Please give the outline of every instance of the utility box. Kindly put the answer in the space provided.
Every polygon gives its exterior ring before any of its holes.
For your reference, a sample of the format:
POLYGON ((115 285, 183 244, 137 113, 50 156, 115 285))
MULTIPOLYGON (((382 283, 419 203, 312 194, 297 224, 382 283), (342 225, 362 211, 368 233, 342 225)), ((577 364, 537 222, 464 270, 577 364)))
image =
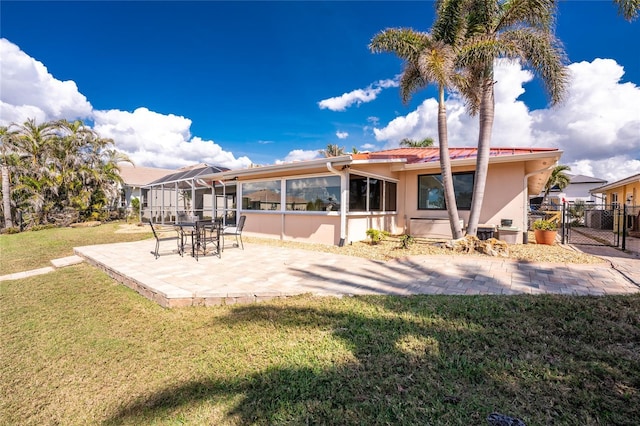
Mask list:
POLYGON ((496 225, 486 224, 479 224, 477 230, 477 235, 478 239, 482 240, 486 240, 490 238, 494 238, 494 234, 496 229, 496 225))
POLYGON ((520 229, 516 227, 498 227, 497 232, 498 236, 497 238, 509 244, 516 244, 518 236, 520 233, 520 229))

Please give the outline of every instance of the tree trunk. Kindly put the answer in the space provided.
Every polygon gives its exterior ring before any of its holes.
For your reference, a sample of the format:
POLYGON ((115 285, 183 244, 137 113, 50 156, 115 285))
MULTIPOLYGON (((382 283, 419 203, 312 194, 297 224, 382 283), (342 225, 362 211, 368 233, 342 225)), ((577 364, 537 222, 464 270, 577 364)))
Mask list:
POLYGON ((444 99, 444 88, 440 85, 439 92, 438 127, 439 149, 440 161, 442 180, 444 190, 446 206, 453 238, 456 239, 462 238, 463 234, 459 219, 458 209, 455 197, 452 174, 451 164, 448 145, 448 136, 446 110, 444 99))
POLYGON ((12 217, 11 212, 11 203, 10 180, 9 167, 5 164, 1 165, 2 187, 2 196, 4 220, 5 224, 5 228, 9 228, 13 227, 12 217))
POLYGON ((479 114, 479 134, 475 176, 471 208, 467 229, 467 235, 477 235, 477 229, 482 208, 487 177, 491 143, 492 132, 492 128, 494 120, 495 109, 493 79, 485 81, 482 90, 482 96, 479 114))

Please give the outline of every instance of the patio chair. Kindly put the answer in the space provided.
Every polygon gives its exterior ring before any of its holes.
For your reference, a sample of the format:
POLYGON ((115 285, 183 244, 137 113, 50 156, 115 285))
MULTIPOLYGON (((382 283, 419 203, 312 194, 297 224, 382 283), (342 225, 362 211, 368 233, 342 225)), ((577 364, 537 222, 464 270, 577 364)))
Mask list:
POLYGON ((151 252, 157 260, 160 256, 159 252, 160 242, 167 241, 176 241, 178 247, 178 251, 180 251, 179 243, 180 243, 178 234, 168 236, 164 234, 169 231, 176 233, 175 232, 175 228, 161 225, 154 227, 152 220, 149 223, 154 236, 156 242, 155 246, 155 250, 151 252))
POLYGON ((246 215, 241 215, 236 226, 225 227, 222 233, 222 244, 223 250, 225 245, 224 242, 224 238, 227 236, 236 236, 236 241, 235 246, 241 247, 244 250, 243 244, 241 236, 246 219, 246 215))
POLYGON ((191 256, 196 258, 197 261, 201 255, 205 256, 210 253, 213 253, 219 257, 221 257, 220 243, 220 226, 210 220, 198 220, 193 227, 189 229, 188 234, 185 234, 185 241, 190 237, 190 241, 184 245, 191 248, 191 256))
POLYGON ((221 259, 221 247, 220 242, 221 236, 220 232, 221 232, 219 224, 215 223, 210 220, 201 220, 196 222, 195 231, 192 236, 193 250, 193 254, 197 261, 199 259, 200 251, 205 255, 209 252, 213 253, 221 259), (214 249, 210 249, 212 245, 214 249))

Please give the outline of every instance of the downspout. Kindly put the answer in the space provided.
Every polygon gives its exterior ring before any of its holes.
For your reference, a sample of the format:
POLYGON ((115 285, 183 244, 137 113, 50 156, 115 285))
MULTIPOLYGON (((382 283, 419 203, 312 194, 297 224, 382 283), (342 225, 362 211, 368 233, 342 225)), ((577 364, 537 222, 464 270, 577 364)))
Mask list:
POLYGON ((347 195, 348 181, 348 174, 343 171, 339 171, 333 167, 332 163, 329 160, 326 164, 327 169, 331 172, 339 176, 341 180, 340 219, 340 240, 338 246, 343 247, 345 243, 347 234, 347 217, 346 215, 347 211, 348 199, 347 195))
POLYGON ((548 170, 553 169, 557 165, 557 161, 551 165, 541 169, 525 174, 523 181, 524 196, 523 213, 523 224, 524 228, 523 235, 523 244, 528 244, 528 217, 527 206, 529 202, 528 185, 528 179, 532 176, 548 170))

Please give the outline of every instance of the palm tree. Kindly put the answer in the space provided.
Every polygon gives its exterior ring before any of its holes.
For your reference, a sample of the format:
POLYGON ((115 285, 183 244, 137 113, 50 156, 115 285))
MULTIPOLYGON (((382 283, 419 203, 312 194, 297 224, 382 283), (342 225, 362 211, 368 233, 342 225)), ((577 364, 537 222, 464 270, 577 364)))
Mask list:
POLYGON ((345 154, 345 149, 344 147, 340 147, 336 144, 328 144, 326 149, 322 150, 319 150, 318 153, 327 158, 332 157, 340 156, 345 154))
POLYGON ((463 89, 472 114, 478 113, 480 123, 475 177, 471 210, 466 234, 476 235, 483 201, 488 168, 490 147, 495 110, 494 97, 494 79, 493 72, 494 60, 501 58, 521 61, 530 68, 541 78, 550 97, 552 105, 560 102, 566 90, 569 74, 564 64, 566 56, 561 44, 553 35, 552 30, 556 5, 554 0, 460 0, 456 5, 458 13, 466 17, 466 30, 465 39, 459 45, 459 64, 469 72, 469 85, 463 89))
POLYGON ((2 204, 5 228, 9 228, 13 227, 11 207, 11 192, 10 169, 10 165, 12 154, 12 141, 13 135, 6 126, 0 126, 0 162, 2 185, 2 204))
POLYGON ((54 206, 53 199, 57 194, 57 188, 54 184, 56 179, 50 167, 53 149, 59 140, 59 126, 54 122, 36 123, 35 119, 30 119, 22 124, 11 124, 9 128, 15 136, 13 145, 21 160, 16 170, 17 177, 15 187, 20 206, 25 208, 29 221, 34 224, 43 223, 48 211, 54 206))
POLYGON ((448 142, 447 120, 444 94, 446 89, 460 89, 464 87, 464 76, 458 72, 456 65, 457 53, 454 44, 461 38, 462 20, 456 6, 459 1, 438 1, 438 14, 431 33, 417 32, 411 29, 387 29, 376 35, 370 43, 370 49, 374 52, 385 52, 394 53, 405 62, 400 82, 400 91, 403 102, 407 103, 413 93, 433 83, 438 87, 438 134, 440 165, 446 206, 453 238, 458 239, 463 236, 455 196, 448 142))
POLYGON ((408 138, 405 138, 400 141, 399 145, 403 147, 417 148, 424 147, 428 147, 433 146, 434 141, 431 137, 427 137, 420 141, 413 140, 408 138))
POLYGON ((544 186, 544 196, 542 201, 542 205, 546 205, 548 198, 548 196, 552 188, 557 187, 562 191, 570 184, 570 177, 563 172, 572 170, 568 165, 557 165, 553 170, 544 186))

